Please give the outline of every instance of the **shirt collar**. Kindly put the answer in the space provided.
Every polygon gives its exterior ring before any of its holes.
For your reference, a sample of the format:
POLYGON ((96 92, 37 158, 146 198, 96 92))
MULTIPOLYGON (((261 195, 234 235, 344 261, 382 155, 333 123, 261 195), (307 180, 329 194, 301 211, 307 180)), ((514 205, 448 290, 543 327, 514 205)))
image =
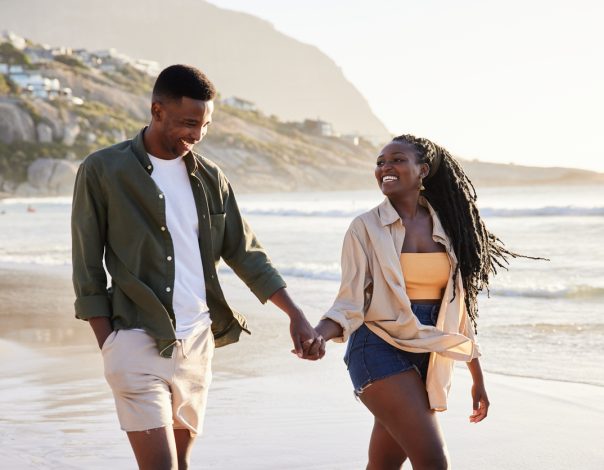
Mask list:
MULTIPOLYGON (((144 133, 147 128, 147 125, 132 139, 132 148, 135 155, 148 174, 151 174, 153 170, 153 166, 148 156, 147 150, 144 145, 144 133)), ((198 170, 198 164, 196 155, 190 151, 183 158, 189 174, 193 175, 198 170)))
MULTIPOLYGON (((382 203, 378 207, 378 212, 381 223, 384 227, 392 224, 399 220, 402 221, 399 215, 388 198, 386 197, 382 203)), ((420 195, 418 203, 427 208, 431 216, 433 223, 433 236, 437 236, 448 241, 448 238, 444 229, 436 212, 426 198, 420 195)))

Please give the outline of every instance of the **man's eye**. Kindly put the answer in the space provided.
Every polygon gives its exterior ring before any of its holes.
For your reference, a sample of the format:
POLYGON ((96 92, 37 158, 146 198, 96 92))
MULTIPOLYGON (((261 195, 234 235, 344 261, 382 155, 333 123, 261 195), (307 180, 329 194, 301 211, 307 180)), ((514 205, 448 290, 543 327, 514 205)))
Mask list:
POLYGON ((384 162, 383 161, 379 161, 375 163, 377 164, 375 165, 379 166, 383 166, 384 162))

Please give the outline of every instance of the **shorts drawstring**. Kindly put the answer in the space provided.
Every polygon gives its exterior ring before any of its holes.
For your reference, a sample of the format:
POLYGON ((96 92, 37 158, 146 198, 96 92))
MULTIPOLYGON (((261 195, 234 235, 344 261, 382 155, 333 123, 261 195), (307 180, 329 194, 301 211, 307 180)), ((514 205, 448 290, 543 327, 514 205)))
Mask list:
POLYGON ((185 339, 181 339, 180 341, 182 349, 183 357, 186 359, 188 359, 188 355, 186 351, 186 346, 185 341, 186 341, 185 339))

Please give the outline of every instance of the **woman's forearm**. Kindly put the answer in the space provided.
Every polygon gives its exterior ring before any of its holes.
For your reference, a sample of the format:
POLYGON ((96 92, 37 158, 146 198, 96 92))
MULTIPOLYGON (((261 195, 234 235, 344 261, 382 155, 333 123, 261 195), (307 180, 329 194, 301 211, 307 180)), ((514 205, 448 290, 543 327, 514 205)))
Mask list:
POLYGON ((341 325, 330 319, 322 319, 315 328, 318 334, 319 334, 327 341, 334 338, 342 336, 343 332, 343 329, 341 325))
POLYGON ((478 357, 471 360, 471 361, 467 362, 467 365, 472 377, 474 383, 484 383, 484 380, 482 371, 478 357))

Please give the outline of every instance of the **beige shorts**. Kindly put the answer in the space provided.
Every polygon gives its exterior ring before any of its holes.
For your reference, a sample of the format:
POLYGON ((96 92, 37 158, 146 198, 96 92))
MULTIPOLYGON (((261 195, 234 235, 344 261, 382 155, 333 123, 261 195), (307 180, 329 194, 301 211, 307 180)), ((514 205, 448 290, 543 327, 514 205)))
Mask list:
POLYGON ((176 429, 187 429, 193 434, 201 434, 204 419, 209 386, 212 378, 211 363, 214 352, 214 341, 211 329, 208 328, 198 335, 184 340, 178 340, 171 358, 164 358, 160 356, 154 339, 143 331, 129 330, 120 330, 112 332, 103 345, 102 349, 105 377, 113 392, 120 426, 125 432, 140 431, 170 426, 176 429))

